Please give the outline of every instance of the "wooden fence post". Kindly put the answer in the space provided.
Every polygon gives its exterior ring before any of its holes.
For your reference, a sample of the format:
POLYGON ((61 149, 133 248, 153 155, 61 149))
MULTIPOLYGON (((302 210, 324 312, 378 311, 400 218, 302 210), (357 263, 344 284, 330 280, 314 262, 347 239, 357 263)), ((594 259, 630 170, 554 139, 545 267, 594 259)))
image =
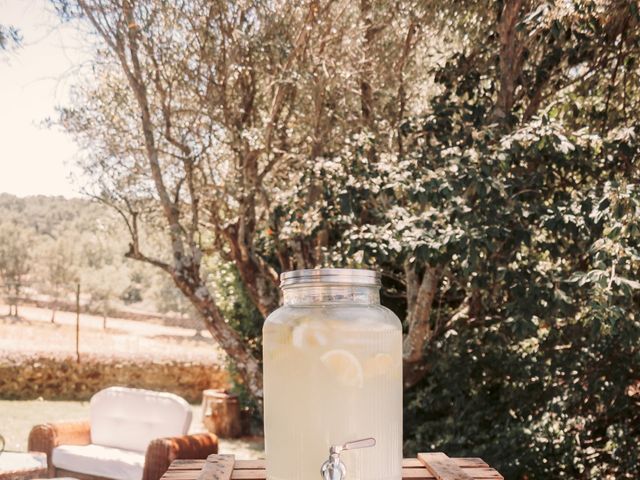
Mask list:
POLYGON ((80 363, 79 343, 80 321, 80 284, 78 282, 76 292, 76 350, 77 362, 80 363))

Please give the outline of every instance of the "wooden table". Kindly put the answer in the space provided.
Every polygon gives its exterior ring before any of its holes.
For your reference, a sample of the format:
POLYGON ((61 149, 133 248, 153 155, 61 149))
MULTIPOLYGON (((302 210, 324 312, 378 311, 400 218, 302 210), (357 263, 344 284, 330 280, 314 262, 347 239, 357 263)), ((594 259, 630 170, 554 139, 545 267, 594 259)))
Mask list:
MULTIPOLYGON (((422 480, 503 480, 503 477, 480 458, 451 458, 442 453, 419 453, 416 458, 408 458, 403 460, 403 479, 422 480)), ((265 460, 235 460, 234 455, 211 455, 205 460, 175 460, 160 480, 227 480, 232 479, 243 480, 266 480, 265 460)))
POLYGON ((41 477, 47 477, 47 459, 46 454, 38 452, 8 452, 6 451, 0 454, 0 480, 26 480, 41 477))

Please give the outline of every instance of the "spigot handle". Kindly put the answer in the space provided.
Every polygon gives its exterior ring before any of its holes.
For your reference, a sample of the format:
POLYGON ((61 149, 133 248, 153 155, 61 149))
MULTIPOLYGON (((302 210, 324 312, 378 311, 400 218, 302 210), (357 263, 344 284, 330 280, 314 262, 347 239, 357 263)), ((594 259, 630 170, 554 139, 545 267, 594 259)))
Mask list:
POLYGON ((375 446, 376 442, 374 438, 367 438, 363 439, 347 442, 342 445, 337 445, 331 446, 330 453, 333 454, 338 454, 344 450, 348 450, 364 448, 371 447, 375 446))
POLYGON ((343 450, 357 449, 371 447, 375 446, 376 442, 374 438, 367 438, 363 439, 352 441, 345 443, 342 447, 343 450))

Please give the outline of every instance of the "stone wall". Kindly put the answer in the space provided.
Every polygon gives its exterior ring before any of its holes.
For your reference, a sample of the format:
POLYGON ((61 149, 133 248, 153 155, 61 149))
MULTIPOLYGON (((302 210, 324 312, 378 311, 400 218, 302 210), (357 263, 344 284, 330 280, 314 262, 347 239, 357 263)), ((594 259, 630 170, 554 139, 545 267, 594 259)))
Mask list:
POLYGON ((117 359, 83 357, 80 363, 70 357, 25 357, 0 358, 0 399, 28 400, 41 397, 47 400, 86 400, 99 390, 111 386, 123 386, 171 392, 181 396, 191 403, 200 403, 202 390, 209 388, 228 388, 228 375, 221 365, 173 361, 159 362, 117 359))

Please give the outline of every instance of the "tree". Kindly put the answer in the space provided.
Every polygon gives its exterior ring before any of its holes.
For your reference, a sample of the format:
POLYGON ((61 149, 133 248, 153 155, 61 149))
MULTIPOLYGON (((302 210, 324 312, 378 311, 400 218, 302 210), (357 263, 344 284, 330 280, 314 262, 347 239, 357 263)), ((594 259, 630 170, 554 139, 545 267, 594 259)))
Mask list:
POLYGON ((81 281, 84 291, 89 293, 92 306, 98 307, 102 314, 103 320, 103 328, 107 329, 107 319, 111 312, 112 302, 120 297, 128 284, 127 272, 118 265, 104 264, 98 268, 85 272, 81 281))
POLYGON ((9 315, 13 315, 18 316, 18 305, 22 291, 25 285, 27 277, 31 268, 31 256, 30 233, 29 231, 15 224, 3 223, 0 229, 0 274, 9 305, 9 315))
POLYGON ((58 303, 65 292, 71 292, 77 281, 78 274, 75 265, 75 260, 69 238, 58 238, 50 243, 43 253, 46 267, 47 283, 47 287, 53 298, 51 322, 55 323, 55 316, 58 303))
MULTIPOLYGON (((279 245, 274 253, 268 233, 272 206, 286 192, 277 186, 288 184, 302 158, 316 158, 338 147, 351 129, 377 129, 373 108, 383 108, 387 95, 374 102, 370 73, 376 70, 392 97, 403 96, 406 87, 395 85, 416 42, 417 21, 412 18, 410 3, 402 6, 406 18, 398 16, 395 7, 375 13, 367 1, 358 6, 347 2, 310 2, 302 7, 288 2, 196 2, 176 6, 156 1, 91 1, 57 2, 62 14, 84 16, 98 35, 101 45, 97 67, 101 81, 86 86, 75 109, 63 110, 63 123, 98 154, 84 165, 96 178, 96 196, 116 208, 127 223, 132 239, 128 256, 163 269, 204 318, 211 333, 233 359, 250 392, 260 398, 262 381, 259 363, 235 331, 226 323, 202 273, 202 257, 217 251, 234 264, 254 304, 264 317, 278 305, 277 271, 310 264, 310 257, 298 242, 279 245), (151 255, 145 250, 139 226, 145 222, 164 225, 170 253, 164 257, 151 255), (401 64, 383 48, 392 44, 405 46, 401 64)), ((388 109, 396 119, 405 108, 402 101, 388 109)), ((320 232, 316 244, 319 249, 327 232, 320 232)))
POLYGON ((169 278, 163 276, 158 278, 153 293, 154 299, 159 311, 163 313, 176 313, 183 317, 186 315, 196 315, 190 302, 185 297, 176 287, 174 282, 169 278))

